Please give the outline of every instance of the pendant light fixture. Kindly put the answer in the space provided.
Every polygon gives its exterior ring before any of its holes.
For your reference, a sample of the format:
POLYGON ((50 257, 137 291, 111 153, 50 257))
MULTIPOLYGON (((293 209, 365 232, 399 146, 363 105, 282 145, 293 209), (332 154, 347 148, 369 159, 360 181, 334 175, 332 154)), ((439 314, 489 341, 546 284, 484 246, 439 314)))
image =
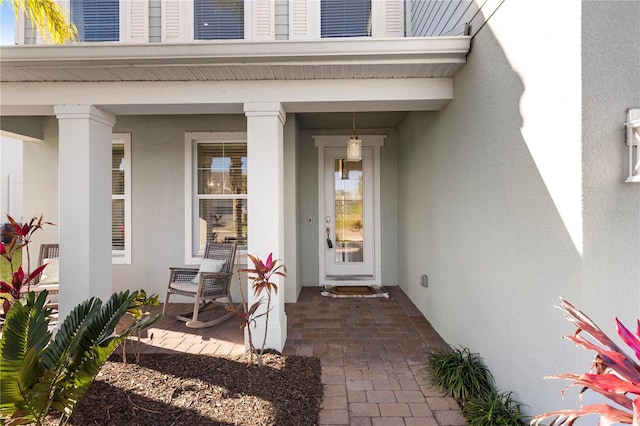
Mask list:
POLYGON ((348 142, 347 149, 347 161, 360 161, 362 157, 361 154, 361 145, 362 141, 359 138, 356 132, 355 125, 355 112, 353 112, 353 130, 352 135, 348 142))

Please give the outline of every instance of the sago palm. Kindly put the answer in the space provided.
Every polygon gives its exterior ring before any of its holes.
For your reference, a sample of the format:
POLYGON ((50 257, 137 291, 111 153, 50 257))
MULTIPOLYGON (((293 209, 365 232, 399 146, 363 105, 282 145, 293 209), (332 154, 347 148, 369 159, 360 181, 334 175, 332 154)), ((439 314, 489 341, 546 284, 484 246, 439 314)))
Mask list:
POLYGON ((47 295, 46 291, 37 296, 32 291, 25 300, 15 302, 7 315, 0 341, 0 359, 2 366, 0 373, 0 416, 8 426, 31 423, 42 426, 50 408, 62 413, 61 423, 67 422, 79 400, 85 395, 99 370, 114 351, 126 337, 153 324, 159 317, 144 316, 117 334, 115 330, 120 319, 130 308, 136 306, 133 302, 138 293, 128 291, 116 293, 103 305, 100 299, 92 298, 80 304, 67 316, 53 339, 48 329, 51 310, 45 306, 47 295))

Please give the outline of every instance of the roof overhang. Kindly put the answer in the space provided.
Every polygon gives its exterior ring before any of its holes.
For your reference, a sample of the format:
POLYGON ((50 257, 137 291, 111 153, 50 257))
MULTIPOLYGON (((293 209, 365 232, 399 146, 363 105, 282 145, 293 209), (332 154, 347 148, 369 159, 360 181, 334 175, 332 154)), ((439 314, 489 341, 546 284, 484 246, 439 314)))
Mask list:
POLYGON ((83 44, 64 46, 33 45, 0 47, 0 80, 2 90, 0 96, 0 115, 52 115, 55 104, 92 104, 119 115, 142 114, 201 114, 242 113, 244 103, 280 101, 288 112, 389 111, 439 110, 453 98, 452 77, 465 63, 470 44, 470 37, 450 37, 252 42, 239 41, 180 44, 83 44))
POLYGON ((0 48, 0 82, 57 82, 154 81, 292 80, 384 78, 431 78, 450 77, 464 65, 470 44, 470 37, 456 37, 403 38, 385 39, 343 39, 337 40, 256 42, 234 41, 179 44, 154 43, 144 44, 83 44, 59 46, 39 45, 5 46, 0 48))

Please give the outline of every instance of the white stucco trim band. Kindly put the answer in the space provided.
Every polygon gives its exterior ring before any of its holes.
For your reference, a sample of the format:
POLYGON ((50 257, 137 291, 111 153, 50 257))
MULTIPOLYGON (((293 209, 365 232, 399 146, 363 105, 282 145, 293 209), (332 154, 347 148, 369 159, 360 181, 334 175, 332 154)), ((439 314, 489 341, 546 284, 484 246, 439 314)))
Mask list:
POLYGON ((453 83, 451 78, 412 78, 408 79, 363 79, 359 80, 337 79, 332 80, 254 81, 192 82, 161 82, 45 83, 2 83, 2 116, 19 115, 29 116, 40 115, 53 115, 52 99, 65 104, 90 103, 118 115, 191 114, 222 113, 245 113, 244 104, 270 104, 276 98, 288 113, 309 112, 440 110, 453 99, 453 83))

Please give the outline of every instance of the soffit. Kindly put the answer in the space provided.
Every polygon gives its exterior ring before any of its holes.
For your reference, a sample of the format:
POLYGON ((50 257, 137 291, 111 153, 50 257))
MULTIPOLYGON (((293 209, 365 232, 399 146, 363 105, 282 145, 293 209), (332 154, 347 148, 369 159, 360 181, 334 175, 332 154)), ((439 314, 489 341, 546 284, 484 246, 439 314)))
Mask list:
POLYGON ((363 79, 444 78, 453 76, 465 63, 470 43, 469 36, 382 39, 361 39, 300 41, 244 42, 204 42, 185 44, 82 44, 63 46, 28 45, 22 46, 5 46, 0 48, 0 82, 120 82, 151 81, 240 81, 363 79))

